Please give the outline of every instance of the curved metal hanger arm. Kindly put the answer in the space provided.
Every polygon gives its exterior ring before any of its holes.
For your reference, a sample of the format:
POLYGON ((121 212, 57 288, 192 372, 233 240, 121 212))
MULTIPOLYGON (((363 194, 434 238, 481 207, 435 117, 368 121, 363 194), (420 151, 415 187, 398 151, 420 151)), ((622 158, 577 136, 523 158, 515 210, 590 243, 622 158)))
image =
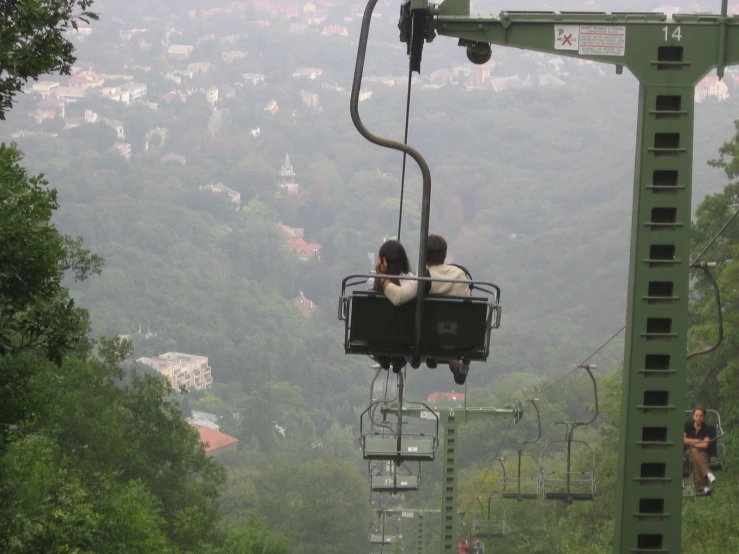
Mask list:
POLYGON ((585 422, 572 422, 571 432, 578 426, 588 425, 594 422, 597 418, 599 414, 598 396, 597 387, 597 383, 591 371, 591 367, 595 367, 588 364, 583 364, 579 366, 586 370, 591 380, 593 385, 595 404, 595 412, 593 416, 589 421, 585 422))
MULTIPOLYGON (((375 135, 368 130, 363 123, 359 114, 358 107, 365 58, 372 14, 378 0, 369 0, 363 16, 354 75, 350 100, 350 111, 352 120, 359 133, 369 141, 380 146, 404 152, 413 158, 421 170, 423 182, 423 193, 422 197, 418 273, 422 275, 426 268, 426 251, 429 228, 431 185, 430 170, 426 161, 417 150, 405 144, 375 135)), ((420 346, 424 299, 426 292, 423 287, 419 287, 416 300, 415 342, 411 364, 416 369, 420 364, 420 346)))

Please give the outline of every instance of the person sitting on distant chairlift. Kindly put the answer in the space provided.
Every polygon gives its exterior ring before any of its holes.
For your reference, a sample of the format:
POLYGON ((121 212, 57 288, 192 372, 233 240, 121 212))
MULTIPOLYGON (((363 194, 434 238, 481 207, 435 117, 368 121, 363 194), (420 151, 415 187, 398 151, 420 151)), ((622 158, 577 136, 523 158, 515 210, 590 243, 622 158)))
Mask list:
POLYGON ((684 431, 684 457, 690 461, 690 465, 693 475, 693 481, 696 492, 702 491, 703 495, 708 496, 712 493, 709 485, 717 480, 710 470, 708 449, 710 444, 713 429, 704 423, 706 409, 700 405, 694 408, 692 421, 685 422, 684 431))

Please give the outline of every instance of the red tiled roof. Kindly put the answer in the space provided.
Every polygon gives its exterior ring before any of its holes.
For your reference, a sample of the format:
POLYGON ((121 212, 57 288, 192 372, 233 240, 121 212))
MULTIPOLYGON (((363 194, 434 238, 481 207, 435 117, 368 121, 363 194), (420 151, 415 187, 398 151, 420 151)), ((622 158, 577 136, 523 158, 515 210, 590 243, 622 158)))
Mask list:
POLYGON ((221 448, 232 445, 238 442, 239 440, 219 431, 208 427, 193 425, 197 429, 200 436, 200 441, 204 444, 205 450, 208 453, 221 448))
POLYGON ((429 394, 427 398, 427 402, 437 402, 441 398, 457 401, 464 402, 465 398, 466 397, 464 393, 448 392, 437 392, 429 394))
POLYGON ((321 245, 318 243, 308 243, 300 237, 298 237, 288 241, 287 245, 289 249, 294 251, 301 255, 308 257, 312 256, 321 249, 321 245))

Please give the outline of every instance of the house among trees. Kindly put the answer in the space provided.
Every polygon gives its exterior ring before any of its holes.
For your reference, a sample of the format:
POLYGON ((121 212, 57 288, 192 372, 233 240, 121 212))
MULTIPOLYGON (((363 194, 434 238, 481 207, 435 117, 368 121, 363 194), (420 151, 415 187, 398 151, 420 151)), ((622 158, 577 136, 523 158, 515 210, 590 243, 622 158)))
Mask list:
POLYGON ((301 236, 288 240, 287 245, 288 249, 297 253, 298 257, 301 261, 307 261, 316 255, 320 260, 320 253, 321 245, 318 243, 307 243, 301 236))
POLYGON ((191 424, 198 432, 202 444, 206 453, 216 455, 226 452, 235 452, 237 448, 238 439, 237 439, 211 427, 191 424))
POLYGON ((726 100, 729 96, 729 92, 728 87, 724 81, 719 79, 717 76, 705 76, 698 84, 695 89, 694 98, 696 103, 700 103, 705 99, 709 97, 713 97, 720 101, 726 100))
POLYGON ((296 252, 300 260, 306 261, 314 256, 320 257, 321 244, 317 243, 307 243, 304 239, 304 228, 295 228, 287 226, 281 223, 275 225, 282 230, 287 235, 285 244, 289 250, 296 252))
POLYGON ((167 53, 169 58, 176 59, 174 60, 184 61, 188 59, 194 48, 192 45, 183 45, 171 44, 168 49, 167 53))
POLYGON ((466 396, 464 393, 450 392, 437 392, 427 395, 427 402, 431 405, 449 405, 460 406, 464 403, 466 396))
POLYGON ((105 77, 102 75, 94 73, 90 71, 83 71, 70 78, 68 84, 70 87, 85 88, 97 88, 102 87, 105 82, 105 77))
POLYGON ((310 317, 317 313, 320 313, 320 308, 312 301, 306 298, 303 292, 301 290, 299 296, 292 300, 293 305, 297 307, 305 317, 310 317))
POLYGON ((291 239, 300 238, 302 239, 304 236, 304 228, 296 228, 290 227, 281 223, 276 223, 276 226, 285 232, 291 239))
POLYGON ((131 159, 131 143, 115 142, 111 149, 119 154, 127 160, 131 159))
POLYGON ((264 111, 269 113, 273 115, 276 114, 279 109, 279 107, 277 101, 273 99, 268 102, 264 107, 264 111))
POLYGON ((129 105, 138 101, 146 96, 148 87, 145 83, 130 82, 122 85, 111 87, 105 87, 102 91, 104 96, 109 99, 120 102, 126 105, 129 105))
POLYGON ((309 107, 320 112, 322 109, 319 103, 319 94, 302 90, 301 91, 301 98, 304 104, 309 107))
POLYGON ((206 185, 198 185, 199 190, 206 190, 214 193, 227 194, 230 200, 238 206, 240 206, 241 202, 241 197, 240 193, 226 186, 221 183, 210 183, 206 185))
POLYGON ((164 155, 160 157, 160 162, 164 163, 172 161, 180 164, 181 165, 185 165, 187 162, 187 158, 181 155, 172 152, 164 155))
POLYGON ((208 388, 212 385, 213 379, 211 373, 211 368, 208 361, 208 357, 174 352, 168 352, 157 357, 142 357, 136 360, 154 369, 167 378, 173 389, 178 390, 182 386, 189 390, 194 389, 203 390, 208 388))
POLYGON ((348 36, 348 29, 344 26, 330 25, 326 25, 320 35, 329 36, 348 36))

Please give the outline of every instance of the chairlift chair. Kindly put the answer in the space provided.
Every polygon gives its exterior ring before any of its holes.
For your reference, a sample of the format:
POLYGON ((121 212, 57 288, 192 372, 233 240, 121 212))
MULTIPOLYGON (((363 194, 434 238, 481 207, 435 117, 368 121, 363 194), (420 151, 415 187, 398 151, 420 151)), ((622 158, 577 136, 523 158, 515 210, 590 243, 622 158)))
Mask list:
MULTIPOLYGON (((722 426, 720 414, 716 410, 710 409, 706 409, 706 418, 716 422, 713 424, 703 423, 709 425, 713 431, 707 452, 709 456, 709 469, 713 472, 723 469, 726 457, 726 448, 722 440, 725 433, 722 426)), ((684 457, 682 473, 683 479, 682 483, 683 497, 690 497, 703 496, 695 490, 692 475, 692 468, 689 459, 684 457)), ((687 416, 691 416, 694 410, 685 410, 687 416)))
POLYGON ((360 442, 365 460, 394 460, 397 466, 405 462, 433 461, 439 442, 438 438, 439 430, 439 417, 425 403, 408 401, 407 404, 418 404, 433 415, 436 423, 435 432, 431 434, 418 432, 408 433, 402 428, 402 410, 404 398, 403 390, 403 373, 398 375, 399 392, 398 397, 398 404, 384 400, 373 400, 360 417, 360 442), (397 410, 397 421, 391 422, 387 420, 387 414, 397 410), (376 421, 375 415, 379 409, 382 414, 382 421, 376 421))
POLYGON ((577 440, 573 438, 575 428, 593 423, 597 418, 599 411, 598 403, 597 384, 591 370, 595 366, 584 364, 577 367, 585 369, 593 384, 595 404, 595 412, 592 418, 586 422, 555 422, 565 425, 565 440, 550 440, 545 447, 541 454, 539 481, 543 498, 549 500, 558 500, 567 502, 578 501, 592 501, 595 495, 596 487, 595 475, 596 471, 595 453, 585 441, 577 440), (558 444, 565 448, 566 471, 547 469, 550 461, 545 463, 547 451, 551 451, 551 446, 558 444), (572 468, 573 455, 572 450, 574 445, 579 445, 579 449, 592 461, 587 462, 588 469, 577 471, 572 468))
MULTIPOLYGON (((396 307, 380 292, 353 289, 349 295, 348 289, 364 283, 371 275, 351 275, 343 280, 338 312, 339 319, 345 322, 344 353, 374 356, 401 357, 416 367, 429 358, 442 362, 459 359, 465 362, 486 361, 489 354, 491 330, 500 326, 500 289, 492 283, 479 281, 467 281, 480 296, 451 296, 431 295, 425 296, 420 339, 420 344, 416 346, 416 302, 410 302, 396 307), (419 357, 415 365, 413 358, 417 350, 419 357)), ((424 282, 432 282, 429 277, 403 277, 424 282)), ((457 280, 442 280, 452 282, 462 282, 457 280)))
POLYGON ((540 485, 543 498, 547 500, 558 500, 567 502, 578 501, 588 501, 593 500, 596 488, 595 473, 595 454, 586 441, 573 440, 573 422, 556 422, 566 425, 566 438, 562 440, 550 440, 541 454, 540 471, 540 485), (547 453, 552 451, 552 445, 561 444, 565 447, 566 471, 548 469, 552 459, 547 457, 547 453), (573 445, 580 445, 580 447, 592 461, 588 463, 589 469, 578 471, 572 469, 573 455, 573 445))
POLYGON ((540 484, 538 463, 534 457, 523 453, 523 444, 519 444, 516 457, 517 461, 516 471, 515 475, 509 476, 505 470, 503 474, 499 479, 500 497, 504 499, 514 499, 519 501, 526 500, 537 500, 540 496, 540 484), (523 473, 525 465, 529 466, 529 475, 525 476, 523 473))
POLYGON ((381 461, 369 462, 370 482, 371 491, 376 492, 382 492, 395 493, 419 490, 420 484, 420 462, 417 462, 417 468, 408 468, 410 462, 397 466, 393 461, 382 460, 381 461))
POLYGON ((509 477, 502 462, 503 474, 499 480, 500 497, 504 499, 514 499, 519 501, 526 500, 535 500, 539 498, 540 494, 540 473, 537 461, 533 456, 524 455, 523 450, 526 445, 535 443, 541 438, 541 423, 539 410, 534 399, 529 399, 533 406, 537 415, 538 433, 536 439, 525 441, 515 441, 518 445, 517 450, 517 458, 516 475, 509 477), (524 460, 528 460, 528 464, 531 472, 528 477, 524 477, 522 473, 524 465, 524 460))
POLYGON ((390 545, 401 537, 398 535, 390 535, 379 533, 377 534, 370 534, 369 539, 370 544, 390 545))
POLYGON ((472 522, 471 533, 474 538, 479 539, 487 539, 504 537, 506 533, 506 525, 505 514, 504 518, 499 520, 475 520, 472 522))

